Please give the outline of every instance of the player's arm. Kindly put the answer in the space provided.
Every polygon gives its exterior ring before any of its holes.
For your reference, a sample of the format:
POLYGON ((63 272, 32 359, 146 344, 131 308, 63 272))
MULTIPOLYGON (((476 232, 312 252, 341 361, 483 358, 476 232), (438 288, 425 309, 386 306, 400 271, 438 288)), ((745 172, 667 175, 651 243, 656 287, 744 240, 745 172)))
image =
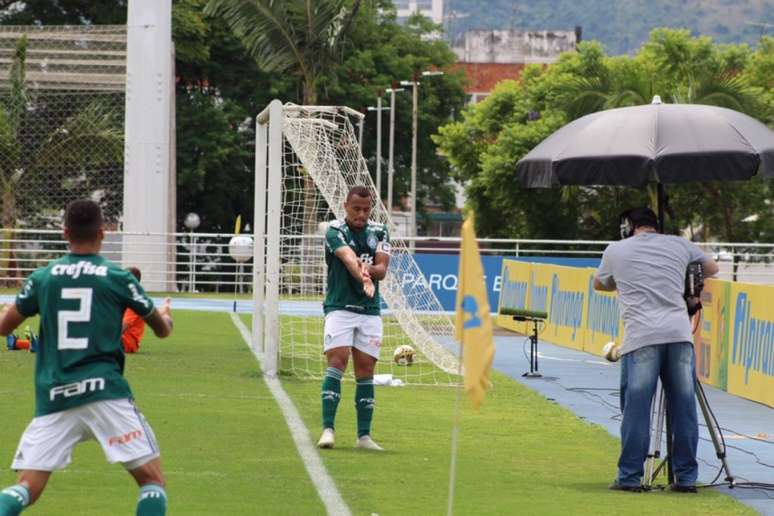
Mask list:
POLYGON ((173 325, 173 321, 171 315, 171 302, 170 298, 166 298, 164 304, 159 308, 154 308, 150 314, 144 318, 145 322, 150 326, 156 336, 162 339, 167 337, 172 333, 173 325))
POLYGON ((10 304, 6 304, 0 311, 0 336, 6 336, 11 334, 15 329, 21 325, 26 318, 18 310, 14 303, 10 304))
POLYGON ((385 229, 377 245, 373 264, 368 266, 368 270, 370 275, 373 280, 378 281, 385 279, 390 260, 391 246, 389 240, 389 235, 385 227, 385 229))
POLYGON ((366 295, 370 297, 374 295, 374 286, 367 266, 360 261, 353 250, 348 246, 342 246, 334 251, 335 256, 343 263, 351 275, 362 284, 366 295))

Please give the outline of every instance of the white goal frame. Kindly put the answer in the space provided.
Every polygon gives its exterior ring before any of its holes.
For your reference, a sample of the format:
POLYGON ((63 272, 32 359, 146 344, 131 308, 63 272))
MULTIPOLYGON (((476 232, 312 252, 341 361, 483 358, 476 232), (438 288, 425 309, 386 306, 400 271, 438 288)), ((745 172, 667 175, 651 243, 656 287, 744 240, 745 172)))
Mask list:
MULTIPOLYGON (((341 199, 337 197, 346 178, 351 180, 352 176, 338 169, 338 160, 334 161, 334 175, 328 175, 328 169, 323 162, 320 166, 298 142, 303 128, 318 125, 335 125, 315 116, 336 116, 355 119, 361 128, 364 115, 348 107, 336 106, 298 106, 274 100, 256 117, 256 133, 254 245, 252 349, 261 359, 264 375, 275 376, 279 374, 280 366, 280 255, 283 188, 285 160, 288 145, 315 183, 317 191, 337 218, 343 218, 341 199), (334 188, 327 183, 336 183, 334 188)), ((412 288, 419 290, 419 295, 406 294, 397 277, 388 276, 382 283, 382 295, 398 325, 429 361, 446 374, 457 375, 459 362, 453 344, 454 326, 414 262, 413 255, 408 253, 404 242, 396 241, 397 246, 404 251, 401 257, 403 264, 420 278, 412 288)), ((365 161, 358 146, 355 160, 357 180, 364 183, 374 193, 376 206, 373 212, 377 221, 386 223, 392 233, 395 228, 367 172, 365 161)))

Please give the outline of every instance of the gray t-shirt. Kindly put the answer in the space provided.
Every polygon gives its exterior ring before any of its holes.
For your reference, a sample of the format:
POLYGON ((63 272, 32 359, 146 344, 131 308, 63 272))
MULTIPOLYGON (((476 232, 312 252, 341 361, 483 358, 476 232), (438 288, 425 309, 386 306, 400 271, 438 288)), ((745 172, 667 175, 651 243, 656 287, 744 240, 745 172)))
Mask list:
POLYGON ((622 346, 622 355, 649 345, 677 342, 691 341, 691 326, 683 296, 687 264, 696 261, 704 262, 709 259, 696 245, 681 237, 650 232, 644 232, 609 245, 604 252, 596 277, 606 286, 616 285, 624 325, 624 338, 622 346))

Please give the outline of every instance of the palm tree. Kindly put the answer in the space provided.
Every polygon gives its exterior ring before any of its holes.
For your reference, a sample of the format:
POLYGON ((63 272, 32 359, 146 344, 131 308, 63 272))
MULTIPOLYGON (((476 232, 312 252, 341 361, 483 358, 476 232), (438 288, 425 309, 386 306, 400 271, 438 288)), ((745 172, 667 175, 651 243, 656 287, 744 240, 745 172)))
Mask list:
POLYGON ((205 9, 206 14, 221 17, 241 41, 247 51, 265 72, 288 73, 298 76, 302 80, 304 105, 313 105, 317 103, 317 88, 319 79, 331 65, 342 60, 340 49, 344 38, 350 30, 354 18, 358 11, 362 0, 355 0, 351 3, 345 0, 210 0, 205 9))
MULTIPOLYGON (((332 65, 342 61, 341 46, 361 5, 361 0, 348 1, 344 0, 210 0, 205 9, 206 14, 221 17, 240 40, 247 51, 265 72, 288 73, 299 77, 302 83, 303 105, 316 105, 318 100, 317 88, 319 79, 332 65)), ((316 187, 312 178, 308 173, 304 173, 303 186, 303 233, 308 236, 316 232, 318 223, 316 209, 316 187)), ((320 248, 314 241, 304 238, 301 244, 301 266, 305 268, 305 274, 315 275, 320 273, 315 269, 320 248)), ((302 292, 302 294, 316 294, 316 292, 302 292)))

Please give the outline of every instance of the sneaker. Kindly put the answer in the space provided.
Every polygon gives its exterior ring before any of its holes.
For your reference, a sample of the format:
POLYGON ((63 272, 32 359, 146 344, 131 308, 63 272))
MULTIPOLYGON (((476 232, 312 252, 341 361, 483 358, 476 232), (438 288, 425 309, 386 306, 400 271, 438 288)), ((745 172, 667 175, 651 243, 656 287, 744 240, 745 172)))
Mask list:
POLYGON ((359 448, 366 449, 370 450, 383 451, 383 448, 373 441, 370 435, 364 435, 357 440, 356 447, 359 448))
POLYGON ((331 428, 324 428, 321 436, 317 444, 318 448, 325 449, 330 449, 334 448, 335 438, 334 430, 331 428))
POLYGON ((618 483, 618 481, 614 481, 608 488, 608 489, 616 491, 620 491, 629 492, 639 493, 643 491, 642 485, 623 485, 618 483))
POLYGON ((678 493, 697 493, 697 488, 693 485, 688 485, 672 484, 670 487, 670 491, 678 493))

